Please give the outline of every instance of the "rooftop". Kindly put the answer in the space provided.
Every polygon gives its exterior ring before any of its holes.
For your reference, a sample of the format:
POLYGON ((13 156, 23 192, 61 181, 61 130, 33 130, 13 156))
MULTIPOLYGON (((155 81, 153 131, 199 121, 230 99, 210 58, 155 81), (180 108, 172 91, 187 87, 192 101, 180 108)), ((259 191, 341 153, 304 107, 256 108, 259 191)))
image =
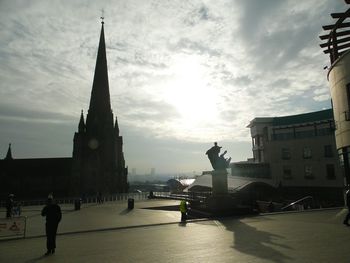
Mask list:
POLYGON ((253 119, 247 127, 249 128, 259 123, 270 123, 275 126, 282 126, 298 124, 303 123, 308 123, 326 121, 333 120, 333 113, 332 109, 328 109, 324 110, 296 115, 285 116, 281 117, 258 117, 253 119))

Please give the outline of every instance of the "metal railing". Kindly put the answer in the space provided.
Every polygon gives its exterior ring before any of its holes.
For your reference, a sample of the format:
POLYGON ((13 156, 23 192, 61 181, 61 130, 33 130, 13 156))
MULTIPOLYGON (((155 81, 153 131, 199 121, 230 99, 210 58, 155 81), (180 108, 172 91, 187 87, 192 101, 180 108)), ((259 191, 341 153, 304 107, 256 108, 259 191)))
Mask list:
MULTIPOLYGON (((125 193, 115 194, 104 196, 101 197, 101 201, 104 202, 108 202, 125 201, 131 198, 135 200, 145 200, 149 198, 149 192, 142 192, 138 193, 125 193)), ((74 204, 77 199, 81 199, 83 203, 97 203, 98 201, 98 197, 96 196, 90 196, 83 198, 77 197, 59 198, 55 198, 55 202, 59 204, 74 204)), ((46 199, 36 199, 34 200, 15 200, 16 204, 20 204, 22 206, 30 206, 45 205, 47 201, 46 199)), ((154 195, 159 196, 167 196, 171 193, 169 192, 153 192, 154 195)), ((0 207, 5 207, 6 205, 6 201, 0 201, 0 207)))
POLYGON ((154 192, 153 194, 154 198, 162 198, 176 200, 182 200, 200 202, 204 202, 208 197, 212 195, 212 192, 182 192, 178 193, 162 192, 154 192))
POLYGON ((289 209, 294 210, 304 210, 304 203, 306 200, 310 200, 312 202, 308 204, 307 209, 309 206, 311 209, 313 205, 314 207, 314 200, 312 196, 306 196, 285 206, 281 208, 281 211, 285 211, 289 209))

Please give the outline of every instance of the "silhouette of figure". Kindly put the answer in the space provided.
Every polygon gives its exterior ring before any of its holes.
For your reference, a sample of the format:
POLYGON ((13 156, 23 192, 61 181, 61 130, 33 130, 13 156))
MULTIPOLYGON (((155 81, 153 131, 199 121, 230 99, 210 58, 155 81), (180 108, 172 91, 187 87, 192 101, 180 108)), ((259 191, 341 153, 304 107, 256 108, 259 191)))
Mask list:
POLYGON ((9 195, 6 202, 6 218, 11 218, 13 213, 14 202, 13 198, 14 200, 14 196, 13 194, 9 194, 9 195))
POLYGON ((346 203, 348 208, 348 212, 345 218, 343 223, 348 226, 350 226, 349 222, 350 216, 350 188, 348 185, 348 188, 346 192, 346 203))
POLYGON ((97 202, 98 204, 102 204, 103 202, 102 194, 103 193, 99 192, 97 194, 97 202))
POLYGON ((219 155, 221 147, 217 145, 217 142, 214 142, 214 146, 207 150, 206 155, 208 155, 208 157, 213 168, 215 171, 217 168, 217 163, 219 159, 219 155))
POLYGON ((47 247, 47 253, 46 251, 45 255, 55 254, 56 242, 56 236, 58 225, 61 219, 62 215, 60 206, 57 204, 53 203, 53 198, 50 194, 47 201, 47 205, 42 209, 41 215, 46 217, 46 225, 47 247))

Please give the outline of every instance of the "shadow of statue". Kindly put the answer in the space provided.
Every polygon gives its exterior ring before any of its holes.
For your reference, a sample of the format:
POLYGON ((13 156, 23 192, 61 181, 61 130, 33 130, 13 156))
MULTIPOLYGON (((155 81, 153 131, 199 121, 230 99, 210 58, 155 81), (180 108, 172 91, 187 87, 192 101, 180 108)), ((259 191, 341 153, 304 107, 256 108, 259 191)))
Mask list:
POLYGON ((251 255, 258 258, 269 260, 272 262, 281 263, 285 262, 287 260, 292 260, 292 258, 284 254, 277 249, 273 248, 275 246, 286 249, 291 249, 290 247, 277 242, 285 237, 264 231, 258 230, 258 229, 243 222, 239 219, 221 220, 218 221, 223 224, 229 231, 233 232, 233 242, 234 242, 232 247, 240 252, 251 255))
POLYGON ((41 256, 39 256, 35 258, 25 261, 25 263, 34 263, 42 260, 48 257, 44 255, 41 256))

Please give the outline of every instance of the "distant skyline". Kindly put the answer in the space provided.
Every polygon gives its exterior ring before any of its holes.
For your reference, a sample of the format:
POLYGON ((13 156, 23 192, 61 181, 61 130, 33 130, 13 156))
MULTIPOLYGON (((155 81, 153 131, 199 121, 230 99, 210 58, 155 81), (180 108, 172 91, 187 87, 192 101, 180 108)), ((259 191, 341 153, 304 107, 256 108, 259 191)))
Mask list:
POLYGON ((112 109, 118 120, 121 134, 124 139, 125 160, 130 172, 133 167, 140 174, 148 173, 154 167, 157 174, 168 173, 182 174, 212 169, 205 153, 216 140, 234 161, 243 161, 252 156, 250 130, 246 127, 253 118, 291 115, 330 108, 330 94, 324 66, 329 65, 328 56, 322 53, 318 36, 322 33, 322 25, 334 23, 329 13, 345 11, 348 7, 343 0, 329 1, 325 0, 285 1, 276 0, 192 1, 153 1, 141 0, 117 1, 0 0, 0 158, 4 158, 11 142, 13 158, 68 157, 72 155, 74 133, 77 129, 81 110, 87 113, 91 91, 101 24, 99 19, 104 9, 105 33, 112 109))

